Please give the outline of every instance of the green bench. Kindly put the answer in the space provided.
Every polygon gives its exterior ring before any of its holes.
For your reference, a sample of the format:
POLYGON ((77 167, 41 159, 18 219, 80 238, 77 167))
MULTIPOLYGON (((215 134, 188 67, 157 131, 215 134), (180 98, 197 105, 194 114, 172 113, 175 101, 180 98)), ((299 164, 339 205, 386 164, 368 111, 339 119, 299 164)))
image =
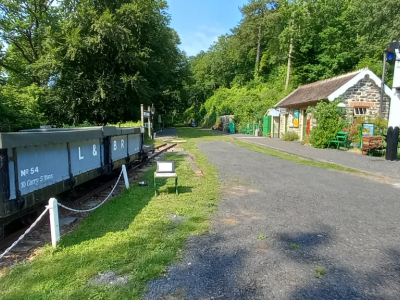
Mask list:
POLYGON ((328 143, 328 148, 332 147, 330 146, 332 145, 336 145, 336 149, 339 149, 341 146, 348 149, 349 147, 348 133, 347 132, 339 131, 336 136, 335 138, 329 138, 328 143))

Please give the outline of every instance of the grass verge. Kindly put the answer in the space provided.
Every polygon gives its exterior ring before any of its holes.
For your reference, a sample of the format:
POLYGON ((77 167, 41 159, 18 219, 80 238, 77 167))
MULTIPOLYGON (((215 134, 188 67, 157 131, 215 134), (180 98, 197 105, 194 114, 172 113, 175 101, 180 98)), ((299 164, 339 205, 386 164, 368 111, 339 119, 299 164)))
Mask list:
MULTIPOLYGON (((163 274, 169 264, 179 258, 185 240, 191 235, 201 234, 208 231, 210 214, 215 211, 218 200, 218 183, 215 179, 216 172, 213 166, 207 163, 205 157, 195 151, 196 162, 207 176, 196 178, 184 155, 170 154, 165 159, 176 161, 176 169, 179 176, 179 196, 174 193, 173 179, 160 180, 159 196, 155 197, 152 186, 154 167, 145 174, 143 179, 150 183, 148 187, 133 186, 122 194, 88 216, 73 233, 63 236, 59 247, 55 250, 46 245, 32 263, 19 264, 0 280, 1 300, 32 299, 140 299, 145 291, 147 282, 163 274), (129 275, 130 279, 126 286, 88 286, 88 281, 99 273, 104 273, 112 270, 119 275, 129 275), (171 215, 183 216, 180 222, 172 221, 171 215)), ((195 149, 196 138, 185 145, 186 150, 195 149)))
POLYGON ((332 163, 315 161, 315 160, 303 158, 296 155, 289 154, 284 152, 282 152, 269 148, 261 146, 256 145, 242 141, 234 140, 233 142, 238 146, 247 148, 247 149, 266 154, 300 164, 314 167, 334 170, 352 173, 363 174, 369 174, 358 170, 346 167, 332 163))

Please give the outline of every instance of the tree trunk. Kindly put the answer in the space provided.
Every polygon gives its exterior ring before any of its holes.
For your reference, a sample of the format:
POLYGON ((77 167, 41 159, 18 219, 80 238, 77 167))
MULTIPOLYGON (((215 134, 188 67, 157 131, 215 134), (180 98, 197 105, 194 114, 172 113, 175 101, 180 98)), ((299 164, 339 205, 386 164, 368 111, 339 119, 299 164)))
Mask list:
POLYGON ((262 24, 260 24, 259 29, 258 43, 257 47, 257 51, 256 66, 256 71, 259 72, 260 64, 261 49, 261 45, 262 29, 262 24))
POLYGON ((291 37, 290 43, 290 47, 289 52, 288 61, 287 76, 285 89, 288 89, 290 81, 291 69, 291 61, 293 49, 293 37, 291 37))

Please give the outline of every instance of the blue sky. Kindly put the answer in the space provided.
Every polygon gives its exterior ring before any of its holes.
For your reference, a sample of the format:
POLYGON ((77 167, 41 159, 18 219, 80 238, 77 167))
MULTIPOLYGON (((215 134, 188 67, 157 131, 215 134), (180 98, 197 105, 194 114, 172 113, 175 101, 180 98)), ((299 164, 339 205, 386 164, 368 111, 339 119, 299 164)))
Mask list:
POLYGON ((202 50, 206 51, 217 39, 220 36, 227 33, 238 24, 241 19, 241 14, 238 8, 249 2, 246 0, 167 0, 169 7, 168 12, 172 18, 170 26, 177 31, 181 39, 181 43, 180 48, 186 52, 189 56, 198 54, 202 50))

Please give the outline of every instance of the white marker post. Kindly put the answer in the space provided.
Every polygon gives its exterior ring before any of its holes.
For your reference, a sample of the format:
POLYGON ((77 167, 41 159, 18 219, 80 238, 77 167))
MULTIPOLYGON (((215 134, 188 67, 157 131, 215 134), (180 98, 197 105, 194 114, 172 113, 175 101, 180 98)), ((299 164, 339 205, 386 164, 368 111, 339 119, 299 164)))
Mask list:
POLYGON ((124 178, 124 182, 125 182, 126 189, 129 189, 130 186, 127 173, 126 166, 124 165, 122 165, 122 170, 124 178))
POLYGON ((50 222, 51 236, 52 244, 53 248, 56 248, 57 244, 60 240, 60 231, 59 220, 58 207, 58 203, 56 199, 52 197, 49 201, 49 210, 50 222))

